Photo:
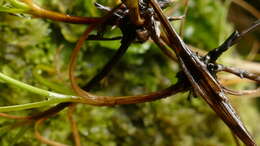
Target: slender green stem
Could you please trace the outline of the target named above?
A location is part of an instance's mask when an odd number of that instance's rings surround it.
[[[15,86],[33,93],[43,96],[47,97],[48,99],[47,101],[43,101],[32,103],[24,104],[20,105],[16,105],[10,106],[0,107],[0,112],[4,112],[17,111],[27,109],[36,108],[44,106],[46,106],[63,102],[72,102],[79,98],[79,97],[71,95],[66,95],[49,91],[38,88],[24,83],[9,77],[6,75],[2,73],[0,73],[0,80],[2,80],[7,83]]]
[[[0,12],[11,13],[15,14],[19,13],[23,13],[26,11],[22,9],[13,8],[9,8],[0,6]]]
[[[6,75],[2,73],[0,73],[0,79],[7,83],[12,84],[10,85],[15,85],[15,86],[28,91],[42,96],[46,96],[52,98],[75,98],[75,96],[70,95],[66,95],[62,94],[49,91],[38,88],[24,83],[9,77]]]
[[[73,101],[73,98],[62,98],[60,99],[52,99],[44,101],[37,102],[25,104],[19,105],[8,106],[0,107],[0,112],[6,112],[19,111],[28,109],[37,108],[45,106],[49,106],[55,104],[57,104],[63,102],[69,102]]]
[[[9,84],[14,85],[17,87],[21,88],[33,93],[43,96],[49,96],[50,94],[50,92],[36,87],[34,87],[30,85],[26,84],[14,79],[9,77],[6,75],[2,73],[0,73],[0,79]]]

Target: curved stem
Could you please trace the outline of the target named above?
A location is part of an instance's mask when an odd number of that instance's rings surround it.
[[[84,41],[88,39],[90,32],[91,32],[98,26],[94,24],[93,24],[89,26],[80,38],[77,43],[75,49],[74,47],[73,52],[70,59],[69,68],[69,76],[71,83],[72,88],[79,96],[87,98],[96,98],[97,96],[91,94],[86,91],[85,91],[79,87],[76,81],[76,79],[74,75],[74,71],[76,66],[76,64],[78,53],[79,53],[81,48],[84,43]],[[112,10],[106,15],[103,18],[102,16],[102,21],[99,23],[102,23],[109,19],[117,8],[121,6],[121,4],[120,4]]]
[[[110,96],[100,96],[93,98],[84,98],[80,100],[80,102],[92,105],[99,106],[110,106],[128,104],[135,104],[140,103],[149,102],[157,100],[171,96],[177,93],[186,91],[188,90],[187,86],[188,87],[186,82],[180,82],[176,84],[171,86],[170,87],[163,90],[146,94],[131,96],[120,96],[116,97]],[[79,99],[75,99],[76,102]]]
[[[135,96],[121,96],[117,97],[105,96],[98,96],[85,91],[78,86],[74,73],[76,63],[77,55],[79,52],[80,48],[82,45],[84,40],[87,39],[88,34],[96,27],[92,25],[85,31],[85,32],[80,39],[74,50],[74,52],[71,57],[70,65],[69,69],[69,73],[71,81],[72,87],[77,94],[84,98],[79,99],[75,99],[76,101],[92,105],[101,106],[109,106],[121,104],[131,104],[144,102],[151,101],[169,96],[174,94],[185,90],[187,88],[183,85],[186,83],[178,83],[164,90],[148,94],[141,95]]]
[[[35,127],[34,126],[35,130],[34,133],[35,131],[35,137],[40,141],[46,144],[54,146],[68,146],[48,139],[44,137],[40,134],[39,129],[38,131],[40,124],[41,124],[47,119],[45,118],[41,118],[43,119],[39,119],[37,122],[36,120]]]

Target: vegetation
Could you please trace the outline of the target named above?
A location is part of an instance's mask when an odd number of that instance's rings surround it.
[[[71,122],[76,121],[80,137],[81,144],[90,146],[103,145],[109,146],[120,145],[183,145],[187,146],[200,145],[235,145],[231,132],[201,98],[188,98],[193,95],[188,92],[183,92],[165,99],[139,104],[100,107],[83,104],[79,104],[60,112],[56,115],[50,117],[40,125],[41,121],[36,122],[35,126],[29,122],[24,123],[16,120],[6,118],[4,114],[0,118],[0,145],[43,145],[44,139],[38,134],[38,129],[42,136],[51,140],[69,145],[75,145],[74,137],[71,126]],[[20,116],[33,115],[46,110],[60,102],[75,101],[74,96],[65,96],[74,94],[71,88],[68,73],[68,66],[73,49],[77,41],[85,30],[87,25],[77,24],[71,24],[34,17],[29,14],[29,7],[20,1],[12,0],[0,0],[0,28],[0,112],[9,112],[8,114]],[[165,88],[177,81],[176,75],[179,70],[178,63],[170,61],[153,42],[148,41],[144,43],[136,43],[130,46],[126,54],[106,77],[90,91],[99,95],[117,96],[122,95],[134,95],[152,92]],[[181,16],[188,10],[184,25],[184,21],[177,21],[172,23],[183,35],[184,41],[193,48],[199,48],[200,52],[208,51],[220,45],[233,31],[232,25],[227,21],[228,9],[231,1],[201,0],[190,0],[187,7],[184,1],[177,1],[165,10],[167,15]],[[76,73],[78,84],[83,87],[106,63],[116,51],[120,44],[120,40],[108,41],[100,41],[90,40],[85,42],[79,55]],[[104,16],[105,13],[94,6],[94,0],[54,0],[50,1],[38,0],[34,3],[51,10],[76,16],[95,17]],[[231,101],[257,142],[260,143],[259,110],[259,100],[244,96],[240,98],[231,97]],[[224,83],[235,89],[255,89],[256,84],[233,77],[226,74],[221,74]],[[234,60],[243,61],[245,57],[232,47],[220,60],[221,63],[244,67],[243,63],[238,65]],[[104,36],[108,38],[121,36],[121,31],[117,28],[109,27]],[[102,5],[113,7],[121,2],[114,0],[98,0]],[[225,83],[225,79],[230,79],[233,83],[229,82]],[[259,94],[255,94],[250,96],[258,98]],[[255,68],[260,67],[257,62]],[[260,60],[256,56],[255,60]]]

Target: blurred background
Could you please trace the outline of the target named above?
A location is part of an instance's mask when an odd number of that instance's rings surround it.
[[[200,97],[188,101],[189,92],[175,95],[158,101],[140,104],[109,107],[96,107],[82,104],[78,104],[73,115],[77,122],[82,145],[93,146],[131,146],[135,145],[146,146],[229,146],[235,145],[232,135],[226,126]],[[67,73],[67,66],[71,52],[77,40],[87,26],[61,23],[49,20],[33,18],[28,15],[0,13],[0,71],[11,77],[37,87],[62,93],[70,93],[70,85]],[[183,34],[184,41],[193,49],[202,53],[217,47],[235,30],[242,30],[250,26],[255,20],[260,19],[260,0],[189,0],[186,6],[186,0],[175,0],[164,12],[169,16],[182,16],[187,11],[185,22],[177,21],[172,23],[178,31]],[[133,44],[125,55],[111,73],[97,85],[91,92],[101,95],[133,95],[155,91],[165,88],[177,81],[175,76],[179,69],[178,64],[168,59],[152,41],[141,44]],[[120,45],[120,41],[86,41],[78,59],[77,74],[79,85],[84,86],[110,58]],[[238,44],[223,55],[217,62],[227,65],[242,68],[252,72],[260,74],[260,28],[244,37]],[[229,96],[232,103],[256,140],[260,145],[260,94],[239,97]],[[31,125],[11,129],[7,127],[18,122],[0,117],[0,145],[5,146],[14,145],[29,146],[44,145],[35,139],[33,126]],[[78,16],[103,16],[102,12],[92,5],[96,0],[34,0],[41,6],[51,10]],[[44,137],[69,145],[74,145],[66,110],[64,110],[44,123],[40,130]],[[44,97],[29,93],[0,81],[0,106],[22,104],[44,100]],[[232,89],[241,90],[258,88],[259,84],[227,74],[220,73],[219,78],[221,82]],[[13,115],[31,115],[50,108],[45,108],[14,112]],[[114,0],[98,0],[96,1],[102,4],[112,7],[119,1]],[[120,36],[120,30],[109,28],[105,36]],[[5,0],[0,0],[0,5],[9,5]]]

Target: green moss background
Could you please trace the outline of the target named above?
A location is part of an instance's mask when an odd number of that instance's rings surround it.
[[[166,99],[143,104],[108,107],[97,107],[81,104],[77,106],[74,116],[77,122],[83,146],[152,146],[231,146],[235,144],[230,131],[201,98],[194,98],[190,101],[188,100],[189,93],[181,93]],[[67,66],[71,52],[77,39],[87,26],[61,23],[48,20],[32,18],[26,15],[16,15],[5,13],[0,13],[0,71],[11,77],[38,87],[64,93],[71,92],[67,74]],[[178,70],[178,65],[166,58],[154,44],[148,42],[143,44],[135,44],[131,46],[127,53],[113,71],[98,85],[91,91],[101,95],[130,95],[151,92],[164,88],[177,81],[175,75]],[[232,24],[228,23],[227,19],[229,3],[216,0],[191,0],[189,6],[189,12],[186,19],[184,40],[191,45],[205,50],[209,50],[218,46],[233,30]],[[87,41],[82,49],[78,63],[77,74],[80,85],[84,85],[111,57],[119,46],[120,41],[107,42]],[[10,125],[14,124],[18,121],[0,118],[0,146],[7,146],[13,145],[22,146],[33,146],[44,145],[35,139],[33,125],[9,129]],[[64,13],[81,16],[100,16],[103,14],[93,6],[94,0],[53,0],[49,1],[37,0],[40,5],[46,8]],[[65,109],[58,115],[47,120],[40,130],[43,136],[56,141],[70,145],[74,144]],[[248,129],[252,132],[256,140],[260,145],[260,116],[255,99],[237,98],[232,98],[232,103],[239,112]],[[18,88],[6,84],[0,81],[0,106],[28,103],[43,100],[44,98],[24,91]],[[30,115],[49,108],[28,110],[20,112],[13,112],[14,115]],[[97,0],[102,4],[113,6],[114,0]],[[120,36],[120,31],[115,29],[105,35],[109,36]],[[173,15],[182,15],[184,8],[180,7]],[[224,55],[226,57],[234,57],[234,49]],[[240,89],[255,86],[239,84]],[[0,5],[9,5],[4,0],[0,1]],[[180,22],[174,22],[174,26],[179,27]]]

